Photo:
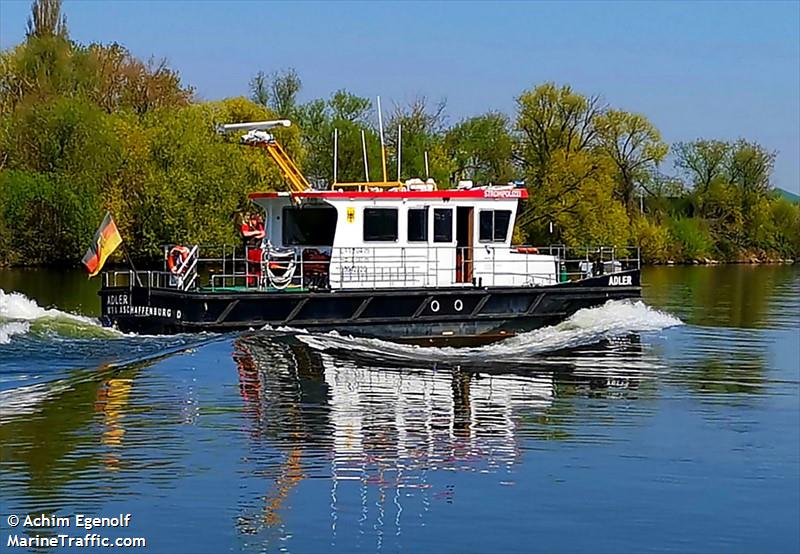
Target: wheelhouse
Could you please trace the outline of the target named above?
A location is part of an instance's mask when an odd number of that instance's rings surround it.
[[[519,201],[527,196],[525,189],[508,185],[451,190],[349,190],[255,193],[250,198],[265,211],[266,252],[292,250],[299,263],[327,266],[326,284],[332,289],[368,288],[490,286],[531,286],[557,283],[557,256],[511,247],[513,230]]]

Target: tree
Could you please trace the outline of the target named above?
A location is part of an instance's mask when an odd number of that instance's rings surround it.
[[[255,103],[265,107],[269,107],[270,95],[267,77],[263,71],[258,71],[254,77],[249,81],[250,95],[250,99]]]
[[[613,174],[610,160],[588,151],[568,153],[564,148],[551,154],[550,168],[544,180],[536,189],[536,193],[531,195],[525,210],[516,222],[530,243],[544,244],[561,242],[570,246],[596,246],[606,244],[626,245],[629,237],[629,222],[623,205],[613,197]]]
[[[177,72],[169,67],[165,59],[157,60],[151,58],[146,64],[133,56],[127,49],[115,42],[109,45],[91,44],[87,51],[91,61],[93,86],[89,87],[87,95],[109,113],[122,109],[129,109],[142,116],[153,110],[168,107],[179,107],[188,105],[192,99],[194,90],[190,87],[184,87]]]
[[[64,39],[68,39],[68,32],[66,24],[66,17],[61,14],[62,0],[34,0],[31,9],[31,15],[28,20],[27,25],[27,37],[59,37]]]
[[[481,183],[498,182],[507,182],[514,178],[514,171],[511,163],[513,142],[510,134],[508,117],[498,112],[489,112],[483,115],[465,119],[447,132],[444,139],[444,146],[447,156],[452,162],[452,180],[456,182],[463,179],[470,179]]]
[[[516,128],[519,133],[515,159],[521,166],[531,185],[535,187],[546,180],[553,154],[558,151],[563,151],[567,155],[587,149],[592,145],[596,134],[595,119],[603,110],[603,106],[598,96],[584,96],[574,92],[569,85],[558,86],[553,83],[546,83],[523,93],[517,100]]]
[[[369,99],[357,96],[343,89],[340,89],[333,93],[328,103],[333,118],[335,119],[348,121],[364,125],[368,125],[368,121],[372,108],[372,104]]]
[[[292,119],[296,116],[297,97],[302,87],[302,82],[295,69],[290,68],[280,71],[275,71],[266,76],[263,71],[259,71],[250,81],[250,98],[256,103],[269,108],[279,117]]]
[[[750,142],[744,139],[740,139],[731,145],[731,152],[727,169],[730,182],[740,188],[743,193],[758,196],[764,196],[771,188],[770,180],[774,165],[776,154],[767,150],[757,142]]]
[[[728,166],[731,148],[728,142],[717,140],[707,140],[700,139],[690,142],[677,142],[672,149],[675,156],[675,167],[682,171],[687,175],[694,186],[700,193],[707,191],[713,181],[724,177]]]
[[[364,131],[370,165],[370,179],[379,180],[380,166],[380,153],[378,136],[368,120],[373,105],[368,99],[357,96],[341,88],[332,94],[328,100],[316,99],[298,106],[296,110],[296,120],[301,131],[301,138],[307,156],[302,168],[307,177],[313,182],[326,186],[333,182],[334,131],[338,131],[339,135],[338,145],[337,182],[362,181],[366,179],[364,171],[361,134]]]
[[[616,169],[616,189],[618,198],[624,203],[630,213],[634,210],[636,203],[636,188],[647,190],[646,181],[656,172],[658,164],[665,158],[669,148],[661,139],[660,133],[644,115],[611,109],[597,116],[595,123],[597,135],[597,149],[612,160]]]
[[[396,175],[396,169],[398,150],[398,128],[401,128],[402,140],[400,153],[401,157],[401,166],[400,180],[426,177],[425,164],[425,152],[429,152],[429,166],[432,170],[432,177],[439,182],[447,182],[449,177],[449,169],[438,164],[430,164],[432,152],[438,154],[444,136],[446,117],[446,103],[444,99],[432,105],[425,96],[418,96],[406,104],[396,104],[386,124],[386,141],[388,149],[388,158],[387,179],[393,179]]]
[[[558,86],[553,83],[546,83],[523,93],[517,100],[515,161],[519,164],[531,193],[530,199],[518,219],[518,224],[534,242],[559,240],[592,241],[606,234],[599,228],[593,228],[597,218],[585,210],[589,197],[598,203],[598,213],[619,213],[613,197],[613,167],[608,158],[595,152],[597,136],[597,120],[604,110],[599,97],[578,95],[569,85]],[[552,222],[555,236],[548,233]],[[572,231],[576,226],[583,230]]]

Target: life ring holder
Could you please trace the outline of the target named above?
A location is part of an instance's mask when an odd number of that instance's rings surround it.
[[[280,290],[287,288],[292,282],[297,265],[296,258],[296,253],[294,249],[282,251],[269,245],[263,250],[262,263],[263,268],[270,286]],[[281,274],[276,274],[275,269],[283,270]]]
[[[187,267],[185,263],[192,251],[187,247],[182,245],[174,245],[167,254],[167,269],[174,275],[179,276],[186,271]]]

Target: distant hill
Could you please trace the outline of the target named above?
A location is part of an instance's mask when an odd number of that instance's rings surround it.
[[[800,203],[800,195],[787,191],[781,188],[776,187],[775,189],[776,196],[781,197],[791,202],[796,203]]]

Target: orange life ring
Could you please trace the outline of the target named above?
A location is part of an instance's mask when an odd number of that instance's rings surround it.
[[[181,267],[189,256],[190,250],[188,247],[180,245],[175,245],[169,252],[167,258],[167,266],[170,272],[174,274],[179,274]]]
[[[516,250],[517,253],[530,254],[538,254],[538,248],[534,247],[517,247]]]

